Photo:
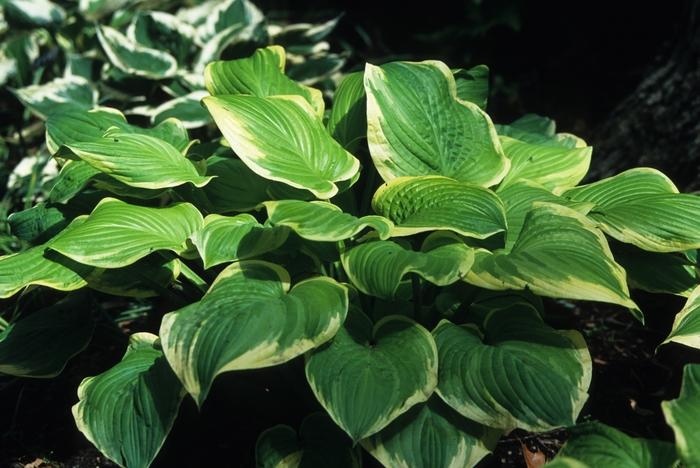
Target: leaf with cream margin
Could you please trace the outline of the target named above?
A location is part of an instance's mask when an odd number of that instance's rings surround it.
[[[394,222],[396,226],[392,231],[392,236],[404,236],[432,230],[450,230],[464,236],[482,239],[506,230],[506,222],[503,204],[496,194],[490,190],[480,186],[440,176],[424,176],[420,177],[399,177],[381,186],[373,196],[372,205],[374,211]]]
[[[83,77],[73,76],[62,78],[57,78],[46,83],[33,85],[13,90],[16,97],[29,109],[40,118],[45,119],[53,115],[59,115],[64,112],[70,111],[89,110],[97,105],[98,92]]]
[[[252,215],[245,214],[229,217],[213,214],[206,217],[202,228],[192,236],[192,241],[202,258],[205,269],[224,263],[248,259],[276,249],[284,243],[288,236],[289,231],[283,227],[262,226]]]
[[[675,436],[675,443],[679,456],[686,467],[700,466],[700,364],[686,364],[683,371],[682,387],[678,398],[670,401],[663,401],[661,405],[666,421],[673,429]]]
[[[427,402],[415,406],[400,416],[380,432],[361,441],[362,446],[386,467],[417,468],[441,468],[472,467],[494,449],[501,432],[466,419],[447,406],[437,395],[433,394]]]
[[[504,154],[490,118],[475,104],[457,98],[455,81],[451,71],[444,63],[437,61],[415,62],[393,62],[379,67],[367,64],[364,79],[367,101],[368,140],[371,156],[380,175],[386,182],[401,176],[443,175],[460,181],[485,186],[494,185],[501,181],[508,171],[509,161]]]
[[[363,83],[364,77],[362,72],[355,72],[345,76],[336,89],[327,124],[328,131],[344,148],[351,152],[357,149],[360,142],[366,138],[367,132],[366,101],[366,96]]]
[[[209,96],[203,100],[224,136],[240,159],[257,174],[268,179],[283,182],[295,188],[307,189],[320,198],[331,198],[339,192],[338,183],[352,179],[358,172],[360,164],[356,158],[345,150],[331,137],[306,101],[298,96],[280,96],[265,98],[246,95]]]
[[[643,320],[643,316],[629,295],[625,271],[614,259],[604,235],[597,229],[595,224],[584,216],[571,208],[549,203],[543,203],[536,206],[526,215],[521,233],[509,252],[499,251],[492,253],[484,249],[476,250],[474,265],[465,279],[468,283],[489,289],[529,289],[540,296],[606,302],[621,305],[630,309],[637,319]]]
[[[591,358],[582,335],[575,331],[558,331],[546,325],[535,308],[522,302],[509,307],[493,310],[487,314],[480,329],[471,324],[460,326],[445,320],[441,321],[433,332],[438,351],[440,365],[439,370],[438,394],[449,405],[465,417],[483,424],[508,431],[517,428],[535,432],[573,425],[587,398],[592,372]]]
[[[156,336],[149,333],[138,333],[131,336],[127,350],[121,361],[110,369],[96,376],[85,378],[78,388],[79,402],[72,407],[73,416],[80,431],[107,457],[119,465],[131,468],[147,468],[156,456],[172,427],[185,392],[164,357]]]
[[[300,282],[290,289],[290,276],[284,268],[268,262],[249,260],[230,265],[222,271],[200,301],[165,315],[160,328],[160,335],[168,361],[187,390],[201,408],[216,376],[223,372],[268,367],[286,362],[331,339],[345,320],[348,304],[348,288],[327,277],[315,277]]]
[[[673,252],[700,248],[700,196],[695,194],[680,194],[674,184],[663,173],[651,168],[635,168],[596,182],[571,189],[565,192],[563,196],[572,200],[590,202],[596,205],[588,215],[592,220],[596,221],[604,232],[619,241],[632,244],[644,250],[656,252]]]
[[[173,56],[166,52],[141,45],[130,39],[114,28],[102,25],[96,28],[97,36],[101,46],[111,63],[120,70],[127,74],[155,80],[170,78],[176,74],[177,68],[177,61]]]
[[[349,279],[358,290],[369,295],[389,299],[394,298],[404,276],[413,273],[438,286],[447,286],[465,277],[474,260],[473,249],[467,246],[456,236],[449,233],[439,232],[428,237],[424,242],[420,251],[413,251],[394,241],[381,241],[367,242],[351,248],[341,254],[341,261]]]
[[[252,56],[235,60],[210,62],[204,72],[206,88],[212,96],[242,94],[264,97],[287,95],[298,95],[305,99],[320,118],[324,112],[324,101],[320,91],[300,84],[291,79],[284,74],[286,55],[284,49],[279,46],[270,46],[265,48],[257,49]]]
[[[452,70],[456,84],[456,93],[459,98],[464,101],[468,101],[473,103],[485,110],[488,102],[489,86],[489,68],[485,65],[478,65],[469,69],[458,69]]]
[[[129,265],[157,250],[170,250],[177,253],[187,250],[186,242],[188,238],[200,229],[203,223],[202,215],[192,204],[182,203],[163,208],[157,208],[137,206],[112,198],[105,198],[96,207],[89,216],[77,218],[85,220],[74,229],[60,233],[51,241],[50,248],[82,264],[105,268],[117,268]]]
[[[700,284],[690,294],[682,310],[675,317],[671,332],[662,344],[674,342],[695,348],[700,350]]]
[[[357,308],[351,308],[344,325],[330,343],[308,354],[306,360],[306,377],[315,396],[330,416],[355,442],[378,432],[415,405],[427,400],[433,392],[437,381],[437,349],[430,333],[419,324],[404,316],[389,316],[373,325],[367,316]]]
[[[356,236],[367,227],[375,230],[380,239],[387,239],[391,232],[393,224],[384,217],[371,215],[359,218],[343,212],[340,208],[330,203],[321,201],[280,200],[264,202],[264,206],[267,210],[269,223],[274,226],[284,226],[292,230],[302,238],[314,241],[331,242],[345,240]]]

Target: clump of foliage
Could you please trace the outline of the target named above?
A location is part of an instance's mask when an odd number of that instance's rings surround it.
[[[554,329],[547,322],[542,297],[605,302],[627,308],[641,322],[644,314],[630,297],[629,286],[688,297],[667,340],[700,348],[700,290],[697,273],[697,250],[700,246],[700,196],[680,193],[667,177],[652,168],[635,169],[582,186],[593,152],[580,137],[556,131],[552,120],[530,114],[508,125],[494,125],[485,110],[488,94],[488,68],[452,69],[437,61],[374,64],[343,78],[328,110],[322,92],[285,74],[286,50],[277,45],[259,48],[244,58],[210,61],[201,71],[205,90],[189,98],[205,124],[211,118],[221,133],[192,140],[188,128],[191,114],[174,105],[167,117],[146,127],[130,124],[120,110],[87,102],[46,114],[46,149],[61,168],[44,202],[10,216],[11,232],[28,245],[22,252],[0,257],[0,298],[17,298],[0,325],[0,373],[25,377],[53,377],[91,340],[95,319],[87,290],[139,300],[165,298],[178,305],[162,317],[158,331],[133,333],[121,363],[81,383],[73,413],[79,430],[108,458],[125,467],[143,467],[152,463],[174,423],[183,398],[192,398],[201,408],[220,373],[270,367],[303,357],[307,385],[325,412],[310,415],[299,429],[276,425],[260,435],[255,452],[259,466],[360,466],[364,449],[385,466],[436,467],[473,466],[492,450],[499,436],[516,428],[539,432],[567,426],[573,434],[551,466],[663,466],[700,464],[696,411],[700,408],[700,365],[687,365],[681,396],[662,407],[677,443],[632,438],[599,422],[576,423],[588,396],[593,363],[579,331]],[[50,290],[63,291],[61,300],[40,310],[23,307],[22,300]],[[129,72],[116,65],[107,44],[116,29],[97,30],[116,77]],[[34,91],[21,98],[35,112],[37,103],[56,95]],[[120,51],[130,58],[141,53],[133,44]],[[138,15],[130,20],[132,35],[140,31]]]

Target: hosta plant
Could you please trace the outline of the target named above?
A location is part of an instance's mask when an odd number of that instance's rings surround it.
[[[305,378],[320,407],[297,428],[281,424],[261,433],[255,450],[258,466],[360,466],[365,452],[387,467],[471,467],[492,450],[498,438],[516,428],[537,432],[571,426],[572,437],[553,466],[669,466],[678,460],[697,465],[697,419],[688,414],[699,397],[697,368],[689,366],[680,399],[663,404],[677,444],[633,438],[596,422],[575,425],[587,399],[592,373],[591,357],[581,333],[550,326],[542,297],[604,302],[628,309],[641,322],[645,316],[630,296],[629,287],[689,297],[669,339],[698,347],[699,316],[696,263],[700,240],[700,196],[680,193],[668,178],[652,168],[640,168],[582,185],[591,161],[592,148],[574,134],[556,133],[553,121],[530,114],[507,125],[495,125],[484,110],[488,94],[488,68],[452,69],[440,61],[373,63],[344,77],[328,109],[320,91],[285,75],[285,49],[269,45],[242,59],[210,62],[202,72],[207,92],[201,102],[221,134],[208,141],[192,140],[177,115],[148,128],[132,125],[117,108],[98,107],[51,114],[46,123],[46,146],[62,167],[47,201],[10,217],[14,233],[32,245],[24,251],[0,258],[0,296],[7,298],[51,288],[66,296],[51,307],[13,316],[0,336],[0,372],[45,378],[59,373],[67,360],[85,347],[92,333],[90,311],[74,306],[86,289],[104,294],[138,298],[167,297],[178,304],[160,318],[158,329],[132,335],[122,360],[111,369],[82,381],[73,413],[78,428],[102,453],[122,466],[144,467],[154,460],[187,397],[201,408],[220,374],[274,366],[296,359],[304,360]]]

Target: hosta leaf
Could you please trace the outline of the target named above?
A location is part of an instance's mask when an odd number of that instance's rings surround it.
[[[96,30],[100,44],[112,64],[120,70],[128,74],[150,79],[158,80],[174,76],[177,69],[177,63],[174,57],[168,53],[161,50],[143,46],[128,38],[117,30],[107,26],[98,26]]]
[[[71,76],[64,78],[57,78],[46,83],[33,85],[14,90],[14,94],[25,106],[42,119],[65,112],[92,109],[97,103],[98,92],[83,77]]]
[[[295,430],[288,426],[282,425],[275,426],[261,433],[256,444],[256,465],[261,468],[325,468],[331,466],[341,468],[360,468],[362,456],[359,447],[354,448],[351,440],[323,413],[314,413],[305,418],[301,425],[298,437]]]
[[[54,184],[49,193],[49,201],[53,203],[65,203],[81,192],[90,181],[101,172],[87,163],[82,161],[68,161],[61,169],[58,175],[54,180]]]
[[[102,374],[84,379],[78,389],[79,402],[71,408],[79,430],[106,456],[121,466],[147,468],[158,453],[176,418],[184,393],[183,389],[164,357],[157,340],[157,336],[147,333],[138,333],[131,336],[128,349],[120,362]]]
[[[202,227],[203,217],[195,207],[187,203],[182,203],[164,208],[155,208],[132,205],[113,198],[104,198],[89,216],[76,219],[84,219],[83,223],[70,231],[61,233],[51,241],[50,248],[82,264],[106,268],[116,268],[129,265],[156,250],[168,250],[179,252],[186,250],[185,241]]]
[[[71,143],[65,145],[71,152],[65,156],[78,158],[101,172],[110,176],[118,181],[133,187],[147,189],[159,189],[177,186],[188,182],[198,187],[205,185],[212,177],[200,176],[195,165],[172,145],[164,140],[155,137],[125,132],[116,128],[107,132],[105,136],[88,141]]]
[[[699,349],[700,349],[700,286],[696,286],[688,298],[682,310],[675,317],[671,332],[663,343],[675,342]]]
[[[576,201],[593,202],[595,206],[588,215],[597,222],[602,230],[619,241],[633,244],[645,250],[659,252],[672,252],[700,248],[700,195],[679,194],[677,189],[667,177],[655,169],[647,168],[635,168],[606,179],[566,191],[563,196]]]
[[[168,361],[199,406],[203,403],[215,377],[222,372],[273,366],[287,361],[323,343],[333,337],[345,319],[348,305],[347,289],[329,277],[317,277],[298,282],[291,290],[289,274],[282,267],[266,262],[250,260],[232,264],[221,272],[201,301],[166,315],[161,323],[160,334]]]
[[[557,194],[578,184],[586,174],[589,168],[592,151],[592,147],[568,148],[532,144],[504,136],[500,137],[503,150],[511,162],[510,170],[501,183],[500,188],[506,187],[516,182],[524,180],[535,182]]]
[[[129,38],[139,44],[156,49],[167,49],[181,65],[187,65],[184,61],[188,58],[195,36],[195,29],[189,24],[168,13],[161,11],[140,11],[135,16],[129,28],[128,33]]]
[[[274,226],[285,226],[295,231],[297,235],[308,240],[325,242],[345,240],[355,236],[368,227],[374,229],[382,240],[389,237],[393,224],[388,220],[380,216],[366,216],[359,218],[345,213],[338,207],[328,202],[316,201],[310,202],[294,200],[281,200],[265,202],[269,220],[268,222]]]
[[[489,85],[489,68],[485,65],[479,65],[468,69],[457,69],[452,71],[456,82],[456,93],[458,98],[462,100],[471,102],[485,110],[488,101]]]
[[[416,322],[401,316],[390,316],[373,325],[360,310],[351,309],[344,325],[329,344],[316,350],[307,356],[306,367],[306,377],[315,396],[331,417],[355,442],[381,430],[397,417],[416,404],[427,400],[435,388],[437,372],[437,353],[433,339],[429,332]]]
[[[404,276],[412,272],[435,285],[443,286],[454,283],[465,276],[473,263],[473,250],[454,236],[438,234],[430,237],[425,241],[420,252],[412,251],[393,241],[378,241],[361,244],[348,250],[341,255],[342,264],[349,278],[355,287],[366,294],[384,298],[393,298]]]
[[[4,18],[12,25],[31,28],[37,27],[48,28],[55,28],[61,25],[66,18],[66,14],[64,9],[58,5],[48,0],[6,0],[2,3]]]
[[[96,20],[130,4],[135,2],[137,0],[79,0],[79,12],[89,20]]]
[[[283,182],[293,187],[307,189],[320,198],[330,198],[339,192],[336,183],[352,179],[359,170],[359,161],[332,139],[306,102],[301,97],[289,96],[265,98],[243,95],[208,97],[203,100],[224,136],[238,156],[256,173],[268,179]]]
[[[667,442],[640,438],[633,438],[613,428],[598,422],[589,422],[570,428],[571,435],[554,460],[556,462],[560,457],[580,462],[585,467],[646,468],[671,468],[677,459],[673,445]],[[571,465],[574,468],[578,465]]]
[[[0,332],[0,373],[21,377],[53,377],[61,373],[68,360],[83,350],[88,344],[93,334],[94,324],[91,308],[87,306],[85,295],[71,295],[53,305],[36,311],[28,315],[20,315],[18,319],[11,321],[7,327]]]
[[[283,227],[270,227],[259,224],[255,218],[248,214],[242,214],[232,217],[227,217],[215,214],[206,216],[202,229],[193,235],[192,242],[197,247],[206,269],[223,263],[247,259],[276,249],[282,245],[287,238],[289,231]]]
[[[163,291],[180,273],[180,264],[178,259],[169,260],[159,254],[153,254],[125,267],[108,269],[89,267],[89,271],[82,273],[86,268],[82,266],[78,270],[86,280],[87,286],[98,291],[113,295],[141,298],[159,296]]]
[[[526,287],[536,294],[544,296],[614,303],[630,308],[638,319],[642,319],[641,313],[629,296],[625,271],[614,260],[605,238],[585,216],[568,207],[547,203],[543,203],[530,211],[526,216],[521,233],[510,252],[498,251],[493,254],[483,249],[476,251],[473,269],[466,277],[467,282],[490,289],[522,289]]]
[[[507,125],[496,125],[498,134],[536,145],[560,147],[569,149],[586,147],[587,145],[584,140],[574,135],[567,133],[556,133],[556,125],[553,119],[535,114],[527,114]]]
[[[509,430],[517,427],[530,431],[546,431],[557,427],[573,425],[587,397],[592,372],[591,359],[582,336],[577,331],[557,331],[545,324],[536,310],[528,306],[518,305],[494,310],[487,315],[482,326],[483,335],[474,325],[458,326],[443,319],[432,332],[437,345],[440,362],[438,392],[442,399],[464,416],[488,426]]]
[[[320,91],[297,83],[284,74],[284,70],[286,58],[284,49],[279,46],[270,46],[266,48],[256,50],[252,57],[229,61],[220,61],[209,63],[205,69],[205,85],[210,94],[214,96],[236,94],[246,94],[261,97],[288,95],[298,95],[305,99],[319,117],[323,117],[324,107],[324,102]]]
[[[682,387],[678,398],[670,401],[663,401],[661,405],[666,421],[674,430],[677,451],[685,466],[691,467],[700,465],[700,422],[700,364],[687,364],[683,370]]]
[[[330,134],[346,149],[352,153],[357,148],[361,140],[367,136],[366,97],[363,82],[364,77],[362,72],[347,74],[341,82],[335,92],[332,106],[328,120],[327,127]]]
[[[7,220],[13,235],[21,239],[35,244],[43,242],[54,236],[67,225],[69,221],[66,216],[65,210],[61,210],[54,206],[48,206],[44,203],[39,203],[32,208],[11,214]]]
[[[169,118],[177,118],[183,123],[184,127],[189,129],[202,127],[210,123],[211,118],[206,110],[201,105],[201,99],[208,95],[205,91],[195,91],[186,95],[167,101],[154,109],[152,110],[151,120],[154,124],[158,124]]]
[[[397,226],[391,231],[394,236],[410,235],[421,232],[433,230],[450,230],[465,236],[483,239],[506,229],[506,222],[503,204],[493,192],[477,185],[457,181],[446,177],[436,176],[425,176],[421,177],[401,177],[379,187],[372,200],[372,206],[375,212],[392,220]]]
[[[556,132],[556,124],[554,120],[550,118],[536,114],[526,114],[511,123],[510,126],[529,133],[537,134],[549,137],[553,137]]]
[[[365,71],[365,86],[367,97],[368,142],[373,161],[380,175],[386,182],[401,176],[443,175],[461,181],[486,186],[497,184],[506,174],[509,164],[503,153],[491,120],[477,105],[457,98],[455,82],[451,72],[442,62],[427,61],[418,63],[396,62],[378,67],[368,64]]]
[[[362,445],[378,460],[386,467],[417,468],[437,468],[470,467],[474,466],[495,447],[500,431],[494,430],[468,420],[453,411],[438,396],[434,395],[427,402],[413,407],[380,432],[362,441]]]
[[[247,0],[227,0],[215,2],[207,2],[202,7],[208,10],[201,19],[201,24],[197,21],[197,38],[201,44],[205,44],[213,39],[220,32],[234,26],[247,26],[254,25],[263,21],[264,17],[262,13],[253,3]],[[184,17],[184,21],[191,22],[191,19]]]

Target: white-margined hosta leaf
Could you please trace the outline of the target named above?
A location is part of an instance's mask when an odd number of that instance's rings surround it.
[[[450,230],[467,237],[483,239],[506,229],[506,221],[503,204],[496,194],[490,190],[474,184],[462,182],[442,176],[424,176],[420,177],[399,177],[381,186],[372,198],[372,206],[375,212],[393,221],[397,225],[392,231],[393,236],[411,235],[416,233],[433,230]]]
[[[527,114],[507,125],[496,125],[498,134],[536,145],[551,146],[569,148],[580,148],[588,146],[584,140],[570,133],[556,133],[556,123],[552,119],[535,114]]]
[[[59,152],[59,155],[79,159],[105,174],[129,186],[144,189],[159,189],[173,187],[187,183],[200,187],[208,183],[211,177],[200,176],[195,165],[171,144],[159,138],[128,132],[115,128],[108,131],[103,137],[81,142],[70,143],[63,146],[71,151]]]
[[[171,14],[163,11],[138,11],[129,26],[127,36],[133,41],[147,47],[161,50],[166,49],[177,61],[181,65],[188,66],[186,62],[192,48],[196,32],[193,26]]]
[[[50,248],[82,264],[105,268],[117,268],[129,265],[157,250],[170,250],[177,253],[187,250],[186,243],[187,239],[201,228],[203,221],[202,215],[192,204],[180,203],[164,208],[156,208],[137,206],[112,198],[104,198],[89,215],[75,219],[84,221],[75,228],[60,233],[50,242]]]
[[[270,428],[261,433],[256,444],[256,466],[263,468],[326,468],[330,466],[340,468],[361,468],[362,455],[359,447],[353,447],[353,443],[343,431],[339,429],[327,415],[322,413],[313,413],[305,418],[300,427],[299,434],[292,428],[286,425],[278,425]]]
[[[42,378],[53,377],[61,373],[68,360],[83,350],[88,344],[93,334],[94,324],[91,307],[86,304],[86,296],[76,293],[48,307],[27,314],[23,314],[11,321],[5,329],[0,331],[0,373],[14,376]]]
[[[360,442],[370,453],[386,467],[399,468],[450,468],[475,466],[481,459],[494,449],[501,432],[481,425],[463,417],[446,405],[437,395],[433,394],[427,402],[415,406],[397,418],[388,426],[378,433]]]
[[[284,227],[263,226],[251,215],[245,214],[229,217],[213,214],[206,217],[202,228],[192,236],[192,242],[196,247],[203,261],[205,269],[224,263],[248,259],[276,249],[284,243],[288,236],[289,231]]]
[[[536,294],[549,297],[599,301],[617,304],[630,308],[637,318],[642,319],[641,313],[630,297],[624,269],[615,262],[605,237],[585,216],[570,208],[549,203],[544,203],[535,207],[526,215],[520,235],[510,251],[497,251],[493,253],[483,249],[476,250],[474,264],[465,281],[489,289],[529,289]]]
[[[257,49],[251,57],[228,61],[219,61],[208,64],[205,70],[205,85],[212,96],[220,95],[245,94],[260,97],[287,95],[298,95],[305,99],[319,117],[323,117],[324,105],[322,94],[319,90],[299,84],[285,75],[284,70],[286,58],[284,49],[279,46],[270,46],[265,48]]]
[[[217,2],[207,2],[199,7],[201,11],[205,12],[201,17],[193,22],[197,25],[196,36],[199,45],[204,46],[209,42],[213,40],[218,33],[235,26],[241,26],[245,27],[263,22],[265,18],[262,12],[251,2],[247,0],[226,0]],[[187,12],[181,14],[179,11],[178,14],[185,22],[192,23],[192,16],[188,16]],[[196,12],[190,11],[189,15],[197,16]]]
[[[508,430],[519,428],[531,431],[544,431],[573,424],[588,397],[587,391],[590,384],[592,370],[590,354],[581,335],[575,331],[558,331],[545,324],[534,308],[521,303],[510,307],[494,310],[487,315],[480,330],[472,324],[459,326],[445,320],[441,321],[433,332],[439,355],[439,374],[438,393],[445,402],[464,416],[489,426]]]
[[[172,55],[161,50],[143,46],[130,39],[117,30],[105,25],[96,27],[97,36],[104,51],[111,63],[120,70],[128,74],[155,80],[169,78],[175,75],[177,68],[177,61]]]
[[[106,456],[121,466],[132,468],[147,468],[156,456],[172,427],[185,393],[180,383],[168,364],[159,345],[157,336],[147,333],[137,333],[130,337],[128,349],[120,362],[102,374],[84,379],[78,389],[79,402],[71,408],[79,430]]]
[[[289,228],[302,238],[314,241],[329,242],[345,240],[357,235],[366,228],[371,228],[376,231],[380,239],[386,239],[390,236],[393,225],[389,220],[381,216],[370,215],[359,218],[343,212],[340,208],[328,202],[318,201],[281,200],[265,202],[264,206],[266,207],[270,224],[274,226],[284,226]]]
[[[62,7],[48,0],[7,0],[2,4],[4,18],[10,25],[28,28],[45,28],[52,29],[56,28],[62,24],[66,17],[66,12]]]
[[[682,310],[675,317],[671,332],[663,343],[675,342],[699,349],[700,349],[700,286],[696,286],[689,296]]]
[[[680,194],[675,186],[667,177],[657,170],[649,168],[636,168],[602,180],[566,191],[563,195],[573,200],[591,202],[596,205],[589,214],[590,218],[596,221],[604,232],[619,241],[633,244],[645,250],[659,252],[672,252],[700,248],[700,196],[692,194]]]
[[[465,277],[474,260],[473,250],[456,237],[447,233],[436,233],[427,238],[420,251],[414,251],[394,241],[377,241],[364,243],[354,247],[341,254],[342,264],[352,284],[365,294],[390,299],[394,297],[404,276],[413,273],[434,284],[441,286],[449,285]]]
[[[456,91],[457,97],[462,100],[471,102],[485,110],[488,101],[489,87],[489,68],[485,65],[478,65],[469,69],[456,69],[452,71],[456,82]]]
[[[86,18],[93,21],[101,18],[111,13],[132,3],[135,3],[136,0],[79,0],[79,12]]]
[[[511,162],[510,170],[501,183],[499,189],[523,180],[535,182],[556,194],[575,186],[581,181],[588,171],[592,152],[592,147],[570,148],[532,144],[501,135],[500,139],[504,152]]]
[[[364,77],[362,72],[347,74],[341,82],[335,92],[331,109],[327,124],[328,131],[344,148],[351,152],[357,149],[362,139],[367,137],[366,96],[363,82]]]
[[[199,406],[204,402],[215,377],[222,372],[267,367],[283,363],[325,342],[334,336],[345,319],[348,306],[348,288],[327,277],[316,277],[299,282],[290,290],[290,279],[286,270],[277,265],[261,261],[250,260],[232,264],[222,271],[201,300],[178,311],[165,315],[160,328],[160,335],[168,361]]]
[[[351,179],[358,173],[360,162],[331,137],[306,101],[298,96],[281,96],[265,98],[245,95],[209,96],[203,100],[224,136],[238,156],[257,174],[271,180],[280,181],[297,188],[308,189],[320,198],[330,198],[339,192],[337,183]]]
[[[167,119],[176,118],[181,121],[185,128],[192,129],[202,127],[212,122],[211,118],[206,110],[201,105],[201,99],[208,95],[206,91],[198,90],[176,98],[167,101],[153,109],[150,115],[152,123],[158,124]]]
[[[675,444],[684,466],[691,467],[700,465],[700,364],[687,364],[683,370],[683,377],[681,390],[678,398],[670,401],[663,401],[661,405],[666,421],[673,429],[675,436]]]
[[[669,468],[675,465],[677,458],[673,445],[665,441],[637,438],[633,438],[616,429],[595,421],[581,424],[569,429],[571,435],[554,460],[555,463],[561,458],[569,460],[567,467],[576,468],[580,466],[587,468],[604,467],[627,468]],[[573,461],[581,463],[577,465]]]
[[[365,86],[367,97],[368,142],[373,161],[379,173],[385,181],[404,176],[442,175],[461,181],[486,186],[497,184],[505,175],[510,164],[503,152],[491,120],[476,104],[457,98],[454,76],[444,63],[435,60],[417,63],[395,62],[378,67],[368,64],[365,70]]]
[[[40,118],[45,119],[53,115],[59,115],[64,112],[73,111],[83,111],[91,109],[96,106],[98,93],[86,79],[76,76],[70,76],[63,78],[57,78],[47,83],[32,85],[14,90],[16,97],[28,108]]]
[[[433,392],[437,382],[437,351],[432,337],[428,331],[417,323],[403,316],[392,316],[384,318],[373,326],[365,314],[355,308],[351,308],[344,325],[330,343],[307,355],[306,366],[306,377],[315,396],[331,417],[355,442],[381,430],[397,417],[415,405],[427,400]]]

